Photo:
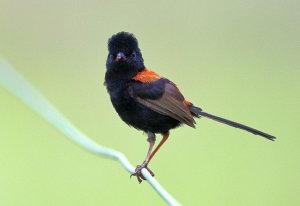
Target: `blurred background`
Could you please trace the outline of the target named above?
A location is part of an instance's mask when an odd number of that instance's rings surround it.
[[[142,162],[148,147],[145,134],[129,127],[121,121],[111,105],[106,89],[103,85],[107,52],[107,39],[113,34],[120,31],[133,32],[138,39],[147,67],[177,83],[187,98],[207,111],[248,125],[279,137],[275,142],[203,118],[197,121],[197,130],[184,126],[171,132],[171,137],[151,163],[150,168],[154,171],[159,182],[177,199],[185,205],[300,205],[300,175],[300,60],[300,2],[295,0],[235,1],[95,1],[74,1],[0,0],[0,56],[11,64],[69,119],[81,130],[99,143],[123,152],[134,166]],[[25,205],[164,205],[163,201],[147,183],[138,184],[135,179],[129,179],[129,174],[116,162],[90,154],[69,140],[2,87],[0,87],[0,205],[6,206]]]

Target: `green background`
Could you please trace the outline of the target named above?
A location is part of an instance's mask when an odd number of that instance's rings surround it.
[[[206,111],[246,124],[277,136],[277,141],[272,142],[260,137],[203,118],[197,121],[197,130],[184,126],[171,132],[171,137],[150,165],[160,183],[177,199],[185,205],[279,205],[300,205],[300,64],[300,1],[258,1],[107,1],[32,1],[0,0],[0,55],[9,62],[67,117],[80,129],[101,144],[122,151],[134,165],[142,162],[148,146],[145,135],[129,127],[121,121],[111,105],[107,92],[103,85],[107,52],[107,40],[112,34],[123,30],[133,32],[139,40],[146,66],[176,83],[188,99]],[[25,205],[164,205],[163,201],[147,183],[139,184],[116,162],[90,154],[70,141],[7,91],[0,87],[0,206]]]

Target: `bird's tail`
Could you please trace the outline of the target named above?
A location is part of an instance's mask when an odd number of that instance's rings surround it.
[[[197,117],[201,117],[202,116],[228,125],[234,127],[250,132],[256,135],[259,135],[273,141],[277,138],[273,136],[263,132],[247,126],[236,122],[219,117],[205,112],[201,109],[197,107],[192,105],[190,109],[191,113],[195,116]]]

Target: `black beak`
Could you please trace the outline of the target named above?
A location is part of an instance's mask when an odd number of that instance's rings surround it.
[[[123,52],[119,52],[116,57],[116,60],[115,61],[117,62],[121,60],[125,59],[125,56]]]

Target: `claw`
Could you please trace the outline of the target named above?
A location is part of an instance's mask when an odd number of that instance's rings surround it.
[[[131,174],[130,177],[131,178],[132,176],[136,176],[139,183],[140,183],[144,180],[146,180],[141,171],[142,171],[143,168],[147,169],[148,172],[153,176],[154,176],[154,173],[146,166],[148,165],[144,163],[141,165],[137,165],[136,170],[135,168],[135,173]]]

